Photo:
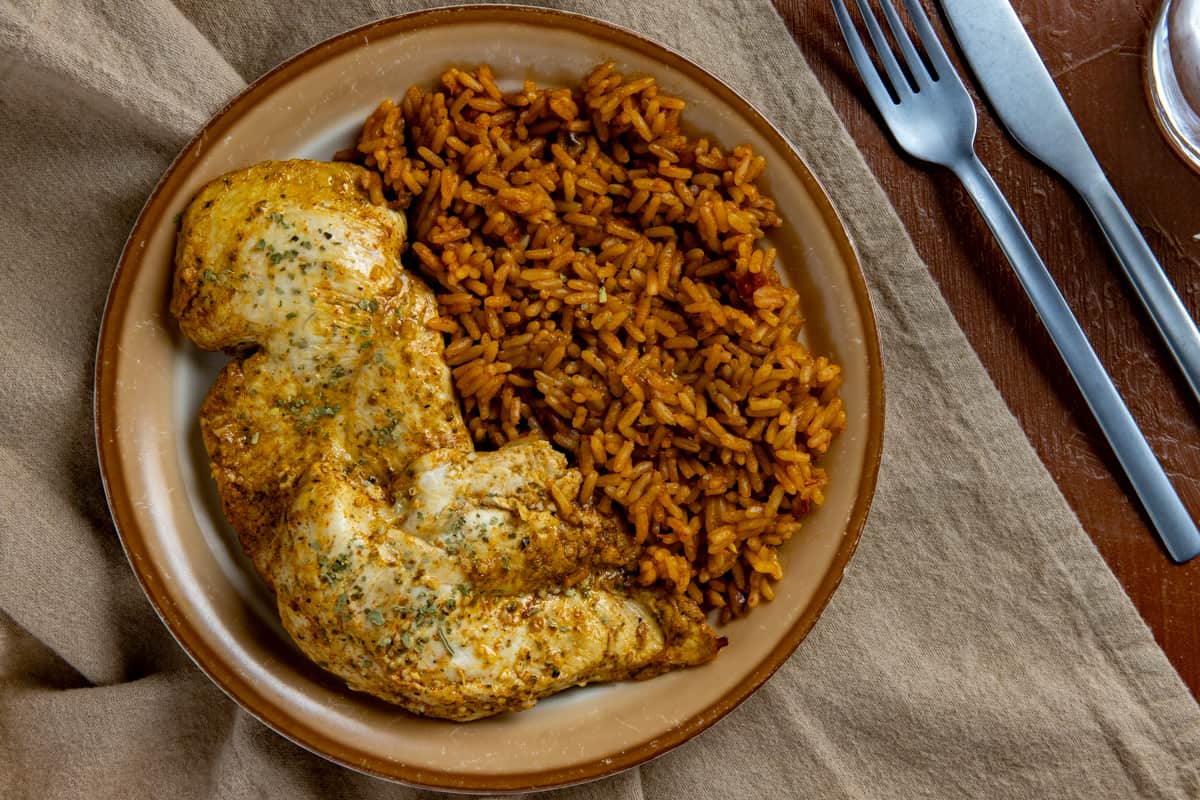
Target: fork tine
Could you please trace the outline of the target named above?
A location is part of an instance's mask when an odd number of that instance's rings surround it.
[[[838,23],[852,58],[872,100],[881,112],[895,104],[882,77],[879,73],[856,28],[844,0],[831,0]]]
[[[929,70],[916,50],[908,32],[898,14],[892,0],[878,0],[889,27],[900,49],[911,74],[918,87],[922,84],[922,76],[929,74]],[[930,75],[936,81],[937,75]]]
[[[911,94],[912,89],[890,46],[876,17],[869,4],[869,0],[855,0],[877,55],[889,77],[893,88],[898,97],[902,97],[906,94]]]
[[[903,0],[917,33],[932,66],[935,80],[948,79],[962,85],[957,73],[921,5],[920,0]]]

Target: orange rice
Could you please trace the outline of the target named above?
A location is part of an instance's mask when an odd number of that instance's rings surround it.
[[[624,77],[609,63],[598,66],[575,88],[539,88],[529,81],[512,94],[501,91],[490,68],[449,69],[434,92],[411,86],[399,105],[387,100],[366,120],[356,149],[338,155],[364,164],[378,175],[376,199],[410,211],[412,265],[435,282],[441,316],[432,324],[448,336],[445,353],[476,444],[498,446],[524,435],[544,435],[570,455],[584,477],[578,500],[626,518],[643,548],[638,582],[666,584],[731,619],[773,597],[772,582],[783,576],[778,547],[800,531],[804,514],[822,501],[827,477],[818,460],[845,424],[839,365],[810,353],[796,338],[803,324],[797,292],[781,284],[764,232],[781,224],[773,201],[757,186],[767,162],[743,144],[726,152],[709,139],[685,135],[680,126],[685,101],[662,93],[653,77]]]

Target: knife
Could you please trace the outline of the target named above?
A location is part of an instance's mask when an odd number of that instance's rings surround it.
[[[1101,168],[1009,0],[939,0],[960,49],[997,116],[1020,145],[1076,189],[1094,215],[1137,294],[1182,371],[1195,396],[1200,400],[1200,331]]]

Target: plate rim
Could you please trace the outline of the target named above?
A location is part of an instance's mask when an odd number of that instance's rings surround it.
[[[883,364],[876,316],[859,256],[845,223],[825,189],[794,145],[756,106],[722,80],[676,50],[639,32],[585,14],[522,4],[484,3],[440,6],[377,19],[322,40],[297,53],[253,81],[209,118],[167,167],[141,209],[119,257],[102,311],[93,372],[93,425],[102,485],[120,544],[143,591],[158,617],[195,665],[236,704],[274,732],[322,758],[364,774],[425,789],[466,793],[542,791],[593,781],[630,769],[672,750],[713,725],[759,689],[797,649],[826,608],[855,553],[870,512],[882,458],[885,410]],[[115,437],[116,365],[120,358],[117,320],[124,320],[140,250],[134,244],[142,231],[156,228],[168,211],[164,200],[181,181],[182,164],[282,85],[335,56],[401,33],[473,16],[517,18],[542,17],[559,27],[591,29],[688,75],[732,107],[763,136],[781,145],[793,173],[804,185],[842,257],[864,329],[867,358],[867,432],[859,490],[833,560],[816,589],[813,600],[763,660],[750,673],[712,704],[661,735],[649,737],[636,746],[576,765],[516,773],[459,773],[424,768],[373,757],[330,736],[264,697],[254,685],[223,663],[215,648],[207,647],[175,607],[158,567],[145,555],[121,463],[119,440]]]

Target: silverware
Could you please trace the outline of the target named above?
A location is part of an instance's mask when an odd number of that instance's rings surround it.
[[[1173,559],[1183,563],[1200,553],[1200,533],[1170,482],[1007,201],[973,150],[977,121],[975,107],[917,0],[903,0],[929,63],[922,61],[891,0],[878,0],[908,73],[907,77],[867,0],[856,1],[882,70],[876,68],[843,0],[831,0],[850,53],[871,97],[899,146],[916,158],[947,167],[960,179],[997,239],[1125,471],[1162,542]]]
[[[1020,145],[1076,189],[1095,216],[1132,285],[1197,397],[1200,401],[1200,331],[1098,163],[1009,0],[939,0],[956,40],[997,116]]]

